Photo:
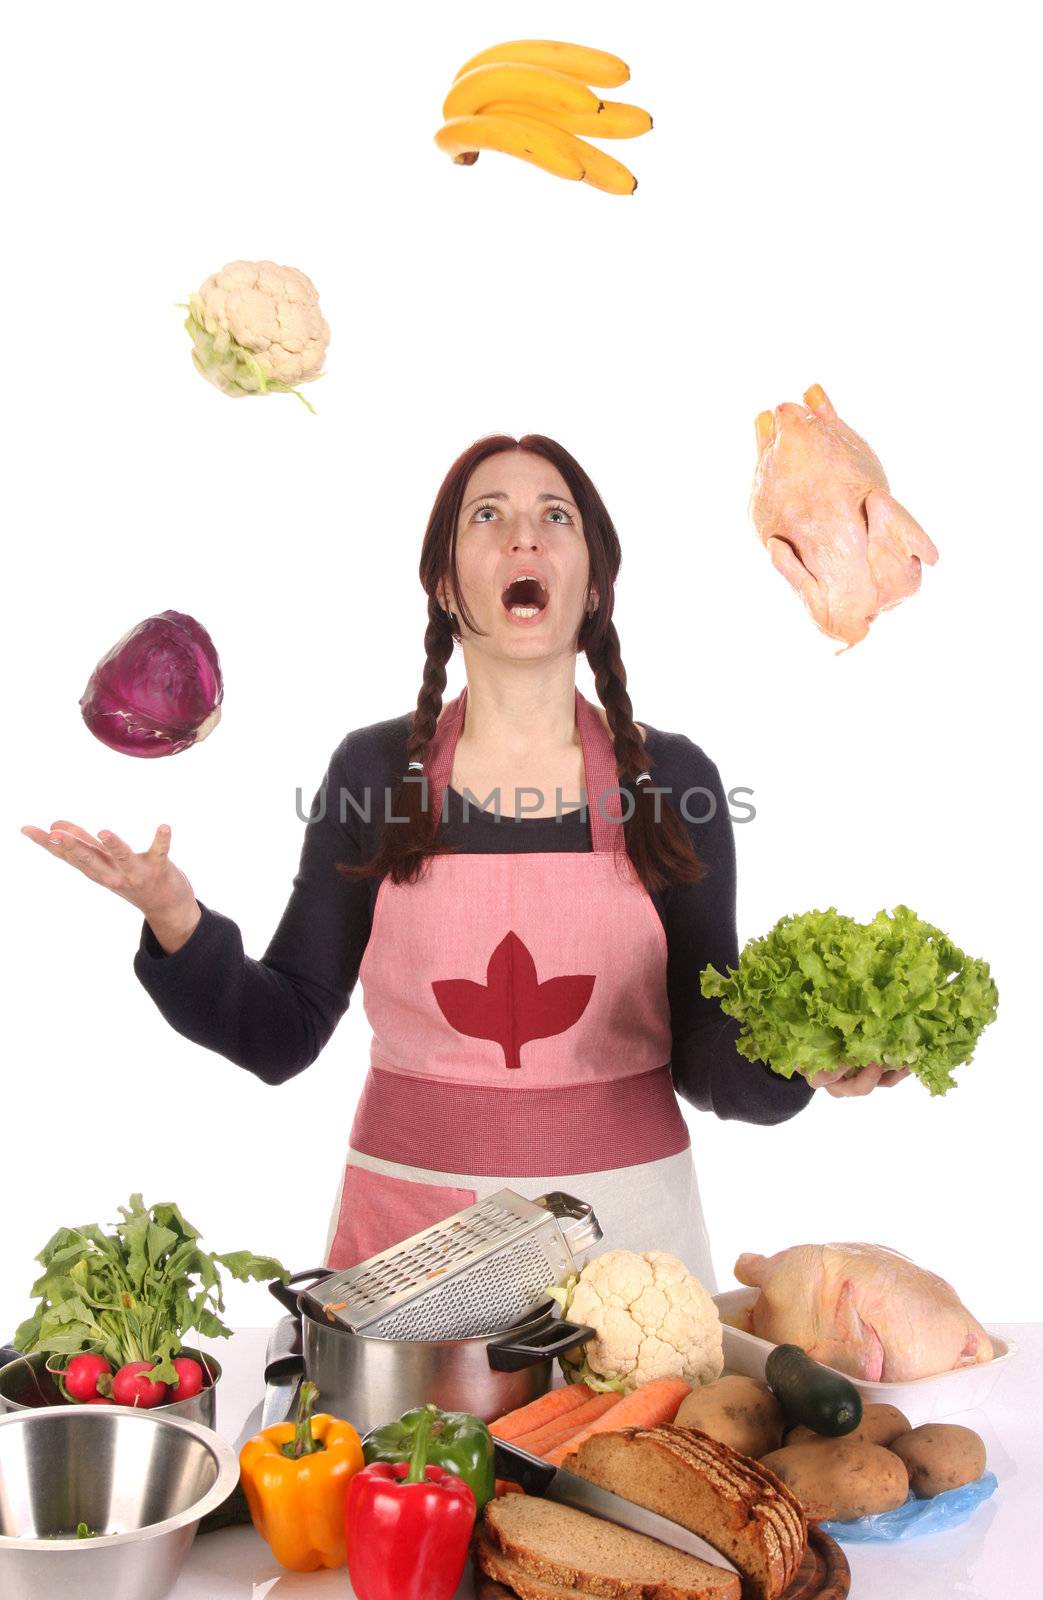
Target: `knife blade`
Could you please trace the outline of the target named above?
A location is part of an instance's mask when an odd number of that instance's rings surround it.
[[[677,1550],[693,1555],[711,1564],[740,1575],[739,1568],[707,1540],[675,1521],[638,1505],[563,1468],[556,1468],[545,1461],[498,1439],[494,1439],[496,1476],[519,1483],[526,1493],[545,1497],[654,1539]]]

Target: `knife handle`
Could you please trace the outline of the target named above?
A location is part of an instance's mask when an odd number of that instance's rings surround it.
[[[556,1476],[557,1469],[552,1465],[494,1436],[495,1471],[497,1476],[519,1484],[527,1494],[544,1495]]]
[[[302,1331],[300,1322],[290,1315],[281,1319],[274,1327],[269,1338],[266,1354],[264,1375],[266,1383],[286,1381],[303,1373]]]

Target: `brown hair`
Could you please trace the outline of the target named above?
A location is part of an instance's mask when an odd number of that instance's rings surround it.
[[[456,563],[457,527],[467,485],[478,464],[496,454],[520,450],[542,457],[559,471],[581,516],[589,556],[590,584],[600,599],[595,613],[586,615],[579,633],[577,650],[585,652],[611,730],[620,784],[632,781],[652,766],[635,723],[618,637],[613,623],[614,583],[622,558],[617,532],[595,486],[580,464],[559,444],[543,435],[510,436],[492,435],[474,442],[452,465],[436,496],[422,546],[419,575],[428,598],[424,672],[407,746],[407,762],[422,762],[442,709],[447,663],[460,636],[458,627],[436,598],[439,584],[448,576],[462,622],[477,632],[459,587]],[[642,884],[651,891],[676,883],[701,881],[706,870],[695,853],[688,833],[666,796],[659,796],[660,816],[656,821],[656,798],[644,782],[635,788],[633,810],[622,831],[627,856]],[[416,882],[428,857],[456,852],[438,839],[439,809],[430,809],[426,775],[406,772],[395,791],[393,816],[409,820],[385,825],[380,845],[372,861],[360,866],[339,865],[339,870],[349,877],[390,876],[395,883]]]

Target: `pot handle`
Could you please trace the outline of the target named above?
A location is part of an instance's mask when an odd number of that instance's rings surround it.
[[[507,1372],[523,1370],[544,1361],[551,1360],[594,1337],[596,1332],[592,1327],[559,1320],[551,1320],[543,1329],[528,1336],[500,1340],[487,1346],[487,1354],[490,1367],[494,1370]]]
[[[328,1268],[306,1269],[293,1275],[284,1283],[279,1278],[268,1283],[269,1291],[277,1301],[295,1317],[300,1317],[299,1294],[305,1288],[312,1287],[332,1275],[332,1269]],[[295,1290],[292,1285],[302,1284],[301,1291]]]

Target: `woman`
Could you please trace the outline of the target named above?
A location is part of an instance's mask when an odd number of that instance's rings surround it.
[[[594,1204],[609,1246],[673,1250],[710,1287],[714,1276],[687,1131],[676,1096],[719,1116],[773,1124],[798,1113],[813,1091],[801,1077],[787,1081],[736,1052],[737,1026],[699,993],[700,968],[737,963],[731,823],[716,767],[686,737],[635,724],[612,614],[621,547],[592,480],[562,447],[541,435],[479,440],[453,465],[434,503],[419,568],[428,601],[425,668],[415,713],[351,732],[335,752],[310,816],[294,891],[263,961],[246,958],[236,924],[199,903],[169,856],[170,828],[161,827],[144,855],[104,831],[96,839],[68,822],[28,835],[139,907],[146,916],[134,969],[164,1015],[179,1032],[276,1084],[309,1066],[327,1042],[359,977],[373,1036],[370,1068],[357,1110],[326,1254],[330,1266],[347,1267],[505,1185],[530,1196],[561,1187]],[[868,1069],[848,1083],[829,1076],[830,1093],[858,1093],[905,1075]],[[467,688],[443,707],[447,663],[458,641],[463,649]],[[594,708],[575,688],[576,652],[586,652],[602,708]]]

